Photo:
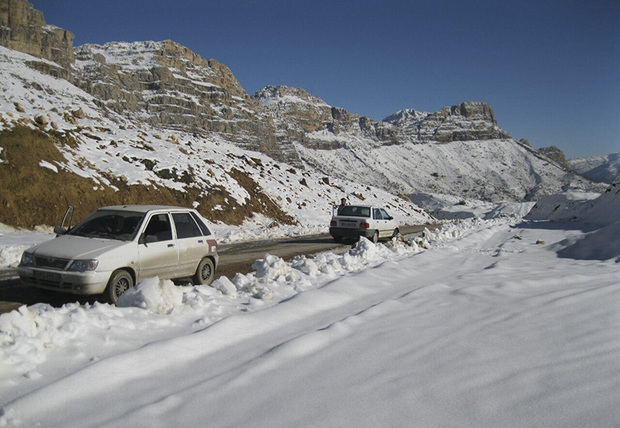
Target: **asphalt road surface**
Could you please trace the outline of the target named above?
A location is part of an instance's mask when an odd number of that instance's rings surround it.
[[[310,256],[317,253],[328,251],[343,253],[351,248],[351,244],[340,244],[335,242],[329,234],[322,234],[272,240],[256,241],[224,245],[217,247],[220,258],[215,277],[225,276],[232,280],[236,273],[248,273],[253,271],[252,264],[258,259],[262,259],[267,254],[278,256],[288,261],[297,255]],[[87,303],[95,303],[101,296],[83,296],[45,291],[22,285],[15,271],[0,271],[0,314],[14,310],[23,305],[32,305],[38,303],[46,303],[58,308],[67,303],[78,302],[82,304]],[[400,226],[401,232],[404,236],[420,233],[425,228],[433,229],[438,225],[416,225],[414,226]]]

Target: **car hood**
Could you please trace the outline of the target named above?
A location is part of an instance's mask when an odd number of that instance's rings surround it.
[[[62,235],[55,238],[35,246],[32,250],[35,255],[67,259],[88,259],[95,258],[104,253],[116,249],[129,243],[128,241],[121,241],[104,239],[88,238],[78,236]]]

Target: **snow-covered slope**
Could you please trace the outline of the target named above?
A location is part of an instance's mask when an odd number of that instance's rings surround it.
[[[606,183],[615,183],[620,182],[620,152],[608,155],[597,157],[585,158],[569,160],[568,163],[573,170],[593,180]]]
[[[331,105],[299,88],[269,86],[250,97],[226,66],[214,60],[207,60],[174,41],[115,42],[77,47],[61,64],[4,48],[0,49],[0,173],[4,186],[0,191],[4,204],[0,221],[24,227],[57,222],[66,204],[81,204],[85,213],[102,204],[131,203],[170,203],[195,206],[212,220],[237,225],[259,213],[279,224],[306,223],[311,219],[326,225],[330,203],[348,195],[353,201],[378,202],[410,214],[411,220],[420,221],[428,218],[395,194],[444,193],[472,199],[521,201],[572,189],[597,190],[596,185],[570,172],[514,139],[501,129],[489,104],[469,101],[428,114],[405,110],[379,122]],[[30,11],[33,5],[23,1],[19,2]],[[21,15],[11,17],[18,22]]]
[[[329,205],[347,196],[351,202],[385,203],[396,217],[405,222],[425,222],[431,218],[406,200],[377,187],[336,178],[310,170],[304,171],[276,161],[261,153],[248,151],[214,133],[208,137],[141,124],[99,106],[95,98],[67,81],[44,74],[27,66],[27,61],[46,61],[0,47],[0,132],[4,135],[18,127],[42,131],[51,137],[58,154],[35,153],[33,158],[24,159],[20,154],[27,147],[0,142],[0,165],[8,174],[16,161],[29,162],[47,173],[42,179],[51,184],[66,172],[93,182],[85,200],[109,189],[122,190],[126,187],[137,186],[151,188],[155,194],[164,189],[192,196],[187,204],[193,204],[209,219],[235,224],[255,213],[279,222],[291,222],[326,229],[331,213]],[[3,191],[8,195],[27,191],[32,181],[25,186],[16,182],[15,188],[4,187]],[[58,212],[46,224],[55,224],[65,207],[60,203],[56,208]],[[2,211],[5,216],[12,212],[26,211],[28,207],[13,206]],[[49,190],[58,194],[57,200],[63,200],[64,187],[60,185]],[[245,211],[240,220],[233,220],[230,210]],[[69,199],[66,203],[80,204]]]
[[[434,113],[424,113],[408,110],[389,117],[385,122],[375,122],[330,106],[318,98],[293,88],[279,87],[261,91],[257,96],[274,117],[276,126],[280,129],[294,130],[293,135],[303,136],[293,141],[300,158],[309,168],[350,180],[376,184],[395,192],[410,193],[443,193],[493,201],[514,200],[535,200],[538,196],[574,189],[590,189],[597,188],[588,181],[568,171],[523,143],[511,138],[497,124],[492,110],[485,103],[466,103]]]
[[[0,426],[201,426],[288,426],[351,427],[405,426],[514,427],[526,426],[613,427],[620,418],[620,346],[618,327],[620,249],[608,236],[513,218],[458,221],[411,241],[374,245],[366,240],[343,255],[328,253],[286,261],[268,255],[254,264],[255,273],[216,280],[212,286],[175,286],[171,281],[146,280],[126,295],[120,306],[69,304],[57,309],[41,304],[0,315],[0,404]],[[581,258],[588,249],[602,251]],[[618,199],[612,192],[603,204]]]

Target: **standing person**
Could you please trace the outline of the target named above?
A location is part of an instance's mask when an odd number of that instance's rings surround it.
[[[339,206],[338,205],[338,209],[337,211],[339,215],[341,211],[347,204],[346,198],[341,198],[341,202]]]

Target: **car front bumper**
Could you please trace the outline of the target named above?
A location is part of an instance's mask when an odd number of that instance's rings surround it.
[[[44,269],[20,265],[18,268],[18,273],[22,282],[26,285],[48,290],[85,295],[99,294],[103,293],[106,287],[110,276],[110,272],[99,272],[95,271],[83,272],[72,272]]]

